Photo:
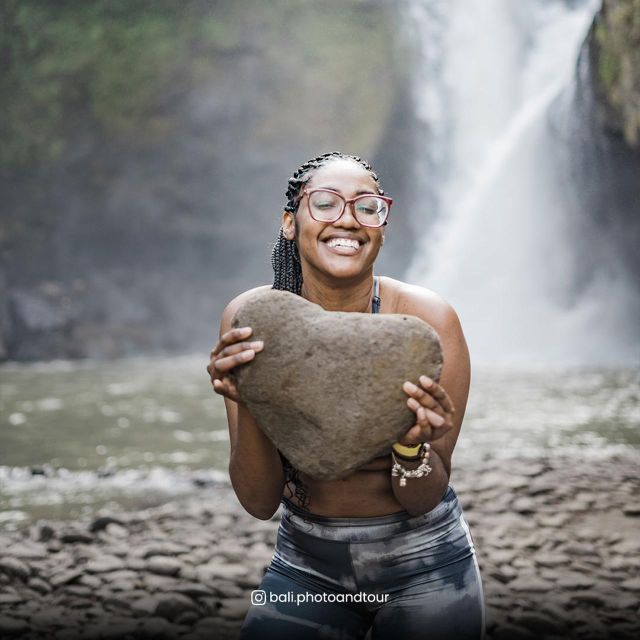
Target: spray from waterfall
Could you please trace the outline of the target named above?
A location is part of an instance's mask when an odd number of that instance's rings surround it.
[[[549,123],[550,106],[571,109],[571,101],[558,99],[570,91],[575,78],[578,54],[600,2],[593,0],[572,3],[561,0],[524,0],[517,3],[500,0],[455,0],[445,3],[434,0],[414,0],[407,5],[418,42],[428,38],[430,44],[420,48],[422,63],[415,81],[416,111],[423,123],[424,151],[419,163],[423,175],[416,176],[417,189],[430,189],[436,220],[425,232],[409,271],[408,279],[438,292],[459,311],[474,362],[518,366],[547,365],[610,364],[639,360],[640,354],[630,351],[636,329],[628,320],[637,312],[624,269],[613,258],[601,264],[577,295],[576,283],[581,280],[582,243],[574,224],[577,198],[565,176],[569,174],[561,164],[568,155],[558,152],[563,140]],[[428,216],[431,212],[416,211],[414,216]]]

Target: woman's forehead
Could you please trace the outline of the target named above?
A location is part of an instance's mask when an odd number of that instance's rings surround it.
[[[326,188],[350,188],[359,187],[375,191],[377,191],[377,186],[370,172],[357,162],[350,160],[341,158],[330,161],[313,171],[307,186],[317,188],[321,187]]]

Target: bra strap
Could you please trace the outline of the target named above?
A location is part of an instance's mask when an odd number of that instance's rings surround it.
[[[372,303],[372,314],[376,314],[380,312],[380,305],[381,303],[379,295],[379,280],[378,276],[374,276],[374,285]]]

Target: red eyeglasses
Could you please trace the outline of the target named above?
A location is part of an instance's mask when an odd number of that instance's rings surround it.
[[[355,218],[361,226],[377,228],[385,225],[393,200],[389,197],[372,194],[363,194],[351,199],[346,199],[338,193],[328,189],[303,190],[303,195],[308,196],[308,210],[311,217],[318,222],[329,223],[335,222],[344,214],[347,204],[351,204]]]

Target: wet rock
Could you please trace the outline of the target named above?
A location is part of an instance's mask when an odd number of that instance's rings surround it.
[[[93,574],[107,573],[126,568],[125,567],[125,563],[118,557],[111,555],[105,555],[93,560],[89,561],[86,566],[86,571]]]
[[[535,634],[538,638],[542,637],[545,638],[552,634],[562,635],[566,628],[557,622],[549,618],[536,613],[521,613],[513,617],[518,625]]]
[[[52,591],[52,587],[48,583],[43,580],[39,578],[31,578],[28,583],[28,587],[33,590],[42,595],[46,595]]]
[[[17,593],[0,593],[0,605],[10,605],[22,602],[26,599],[23,596]]]
[[[149,558],[153,556],[174,556],[188,553],[192,550],[190,547],[167,541],[167,542],[147,544],[142,546],[136,550],[136,555],[143,558]]]
[[[558,586],[564,589],[587,589],[594,586],[595,582],[593,578],[583,574],[575,572],[568,573],[564,573],[560,575],[557,582]]]
[[[252,340],[264,340],[265,347],[250,364],[236,368],[239,392],[260,426],[293,465],[315,478],[332,479],[343,477],[375,457],[387,453],[391,445],[415,423],[415,414],[408,409],[402,385],[405,380],[416,382],[422,373],[438,380],[443,362],[437,334],[423,321],[410,316],[328,312],[296,295],[286,292],[269,290],[257,293],[239,309],[233,321],[233,326],[250,326],[254,328]],[[331,403],[327,402],[327,385],[331,386]]]
[[[181,627],[173,624],[161,617],[152,617],[154,618],[144,619],[141,621],[137,632],[141,637],[164,640],[172,640],[180,635]]]
[[[182,614],[188,612],[194,612],[199,609],[192,599],[182,594],[174,593],[160,596],[155,612],[156,615],[172,621],[179,617]]]
[[[27,580],[30,574],[30,569],[25,563],[15,558],[9,557],[0,558],[0,572],[3,572],[8,575],[17,577],[23,581]]]
[[[56,534],[55,530],[50,524],[46,523],[38,523],[35,528],[34,536],[36,541],[41,542],[48,542],[54,538]]]
[[[150,572],[165,576],[175,576],[180,573],[182,566],[181,562],[173,558],[161,556],[152,556],[147,562],[147,568]]]
[[[523,515],[529,515],[535,513],[536,509],[536,503],[533,499],[526,497],[521,497],[514,500],[512,506],[513,510]]]
[[[0,637],[8,637],[21,635],[28,630],[28,625],[25,621],[2,615],[0,618]]]
[[[90,532],[95,533],[105,530],[110,524],[115,524],[119,525],[124,526],[124,522],[120,519],[116,518],[112,516],[99,516],[93,520],[89,528]]]
[[[539,552],[534,556],[534,560],[537,565],[545,567],[556,567],[565,565],[570,561],[569,556],[563,553],[543,552]]]
[[[135,612],[144,615],[152,615],[155,611],[159,601],[157,597],[153,596],[148,596],[135,600],[131,605],[131,609]]]
[[[246,598],[230,598],[222,601],[219,612],[222,617],[230,619],[241,619],[245,617],[249,606],[249,600]]]
[[[620,584],[621,588],[627,591],[640,592],[640,578],[630,578],[632,579],[625,580]]]
[[[513,624],[502,624],[492,631],[491,636],[492,640],[527,640],[535,638],[535,635],[524,628]]]
[[[66,543],[76,543],[89,544],[94,541],[94,537],[88,532],[75,529],[68,529],[60,532],[59,538],[61,542]]]
[[[24,542],[13,544],[8,548],[6,550],[7,555],[23,560],[42,560],[47,558],[48,554],[45,546],[37,543]]]
[[[636,503],[627,505],[623,508],[623,512],[625,516],[632,517],[640,517],[640,503]]]
[[[520,576],[509,584],[510,588],[515,591],[521,592],[544,593],[553,588],[554,583],[540,578],[532,577],[526,577]]]
[[[76,568],[78,569],[73,569],[63,570],[59,572],[52,575],[49,580],[50,584],[54,587],[58,587],[63,585],[68,584],[81,577],[84,573],[82,569]]]

